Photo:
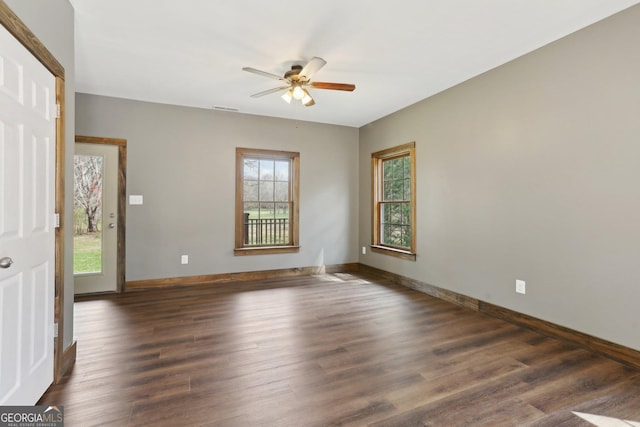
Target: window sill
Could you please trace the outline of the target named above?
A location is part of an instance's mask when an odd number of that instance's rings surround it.
[[[403,259],[412,261],[416,261],[416,254],[412,252],[384,246],[376,245],[370,245],[372,252],[374,252],[396,257]]]
[[[251,255],[275,254],[282,253],[295,253],[299,252],[300,246],[266,246],[262,247],[254,247],[238,248],[234,249],[234,255],[238,256]]]

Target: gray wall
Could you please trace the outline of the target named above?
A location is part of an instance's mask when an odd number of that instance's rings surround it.
[[[66,139],[65,156],[68,160],[73,158],[74,123],[75,64],[74,41],[74,11],[68,0],[5,0],[5,2],[47,48],[65,69],[65,86],[66,122],[65,131]],[[72,180],[67,179],[65,183],[65,222],[67,226],[65,232],[65,265],[64,269],[65,297],[64,315],[65,319],[63,335],[64,347],[68,347],[73,341],[73,302],[74,298],[72,246],[73,242],[72,230],[73,194],[73,185]],[[73,176],[72,163],[67,162],[65,168],[66,176]]]
[[[640,350],[640,58],[640,6],[634,7],[498,68],[360,129],[360,245],[370,244],[370,154],[378,150],[415,140],[417,161],[417,262],[411,262],[377,254],[360,255],[360,262],[458,292]],[[527,295],[515,294],[515,279],[526,280]]]
[[[77,93],[76,133],[90,136],[124,138],[128,140],[127,194],[144,195],[143,206],[127,206],[126,280],[138,280],[337,264],[357,262],[358,174],[356,169],[358,154],[358,129],[352,128],[142,102]],[[300,195],[300,253],[234,257],[235,147],[258,148],[301,152]],[[180,265],[180,254],[189,254],[189,265]]]

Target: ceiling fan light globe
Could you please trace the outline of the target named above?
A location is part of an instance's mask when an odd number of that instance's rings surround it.
[[[282,99],[286,101],[284,102],[290,103],[293,96],[292,94],[292,90],[290,89],[282,95]]]
[[[314,104],[315,103],[312,97],[309,92],[305,89],[303,89],[304,95],[301,100],[301,103],[306,106],[309,106]]]
[[[295,88],[293,88],[293,92],[292,95],[294,99],[299,100],[303,99],[305,95],[305,93],[303,89],[299,86],[295,86]]]

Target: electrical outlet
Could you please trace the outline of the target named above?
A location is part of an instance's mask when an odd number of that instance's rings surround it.
[[[526,282],[522,280],[516,280],[516,285],[515,289],[517,293],[524,294],[526,294]]]
[[[365,255],[366,255],[367,252],[366,247],[366,246],[362,246],[362,254]]]
[[[187,264],[189,263],[189,259],[188,255],[182,255],[181,258],[181,264]]]

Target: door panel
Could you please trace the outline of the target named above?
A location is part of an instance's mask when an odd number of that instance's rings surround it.
[[[22,345],[21,340],[22,336],[20,332],[22,306],[15,304],[5,304],[5,301],[22,301],[22,291],[23,287],[22,274],[17,274],[0,280],[0,301],[2,301],[2,311],[0,314],[0,342],[2,346],[0,365],[0,403],[5,396],[13,396],[20,385],[20,379],[19,370],[14,368],[20,363]],[[12,347],[4,343],[13,343]]]
[[[45,283],[50,274],[50,263],[43,263],[33,268],[31,272],[31,277],[29,291],[24,301],[28,301],[30,317],[28,324],[30,328],[27,335],[29,338],[29,358],[32,369],[46,362],[48,355],[47,343],[51,335],[49,319],[53,314],[46,300],[40,297],[38,293],[38,288],[40,284]]]
[[[39,139],[33,135],[32,144],[32,156],[30,169],[35,172],[32,173],[33,179],[31,192],[33,207],[32,206],[33,222],[32,233],[47,233],[49,230],[49,223],[51,219],[49,209],[53,205],[53,201],[49,199],[52,195],[49,190],[52,186],[51,180],[53,176],[51,169],[51,162],[48,156],[53,152],[52,141],[48,138]]]
[[[0,172],[0,188],[4,191],[0,195],[0,211],[4,213],[0,219],[0,239],[7,238],[17,238],[21,220],[23,216],[23,208],[22,204],[15,205],[12,210],[5,205],[13,200],[18,200],[20,189],[24,187],[23,177],[20,171],[20,160],[16,161],[11,160],[21,159],[21,154],[24,150],[23,141],[19,134],[17,126],[8,122],[6,123],[0,118],[0,164],[1,168]],[[9,141],[14,141],[10,145]]]
[[[55,79],[4,27],[0,27],[0,131],[0,258],[10,257],[14,263],[0,271],[0,405],[34,405],[53,381],[55,237],[55,87]]]

